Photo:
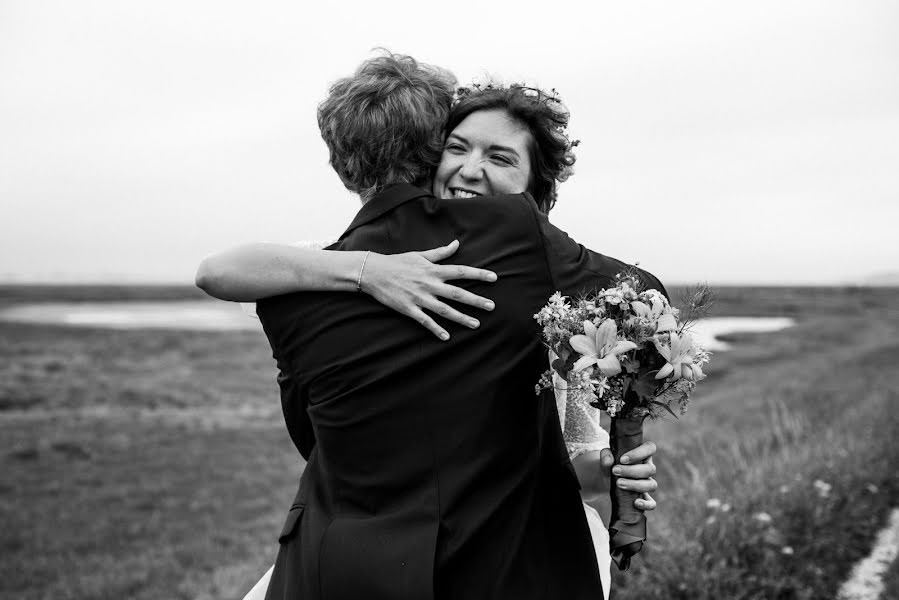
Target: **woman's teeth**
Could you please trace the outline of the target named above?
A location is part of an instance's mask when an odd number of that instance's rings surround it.
[[[458,199],[466,199],[475,197],[479,195],[479,194],[463,190],[453,189],[452,194],[453,198]]]

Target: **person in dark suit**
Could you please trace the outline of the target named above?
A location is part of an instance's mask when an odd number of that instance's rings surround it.
[[[281,535],[281,544],[267,598],[595,598],[601,586],[575,477],[561,433],[553,397],[534,397],[533,387],[547,360],[533,315],[555,290],[570,295],[605,286],[628,265],[585,249],[549,223],[532,194],[481,195],[475,190],[454,188],[452,201],[439,200],[420,188],[430,169],[427,160],[396,170],[404,153],[372,152],[372,146],[345,142],[365,127],[321,116],[330,106],[347,106],[347,93],[368,76],[361,71],[335,86],[319,117],[332,152],[332,163],[347,185],[367,200],[352,224],[330,250],[347,256],[364,249],[355,288],[366,291],[366,262],[375,256],[401,254],[460,240],[456,260],[497,274],[496,283],[472,279],[444,290],[447,296],[481,303],[487,291],[497,307],[474,328],[450,324],[448,343],[423,335],[417,323],[387,309],[372,296],[335,290],[286,294],[262,300],[257,309],[279,366],[284,414],[292,439],[308,462],[300,488]],[[387,107],[384,114],[409,115],[408,98]],[[648,286],[664,290],[654,276],[644,274]],[[632,476],[645,479],[645,469]]]

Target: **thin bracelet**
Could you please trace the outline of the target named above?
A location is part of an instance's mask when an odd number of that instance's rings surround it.
[[[361,293],[361,282],[364,269],[366,263],[371,251],[367,251],[362,263],[357,281],[357,286],[356,291]]]

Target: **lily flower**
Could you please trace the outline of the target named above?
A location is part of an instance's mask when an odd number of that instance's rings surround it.
[[[621,366],[618,355],[637,348],[636,343],[617,339],[617,326],[613,319],[605,319],[598,328],[590,321],[584,321],[585,335],[575,335],[570,338],[569,342],[573,349],[583,356],[574,363],[573,371],[579,371],[595,364],[600,371],[607,377],[614,376],[621,372]]]
[[[666,312],[659,317],[656,330],[658,332],[674,332],[677,328],[677,322],[673,314]]]
[[[693,363],[696,351],[692,338],[689,333],[679,336],[674,332],[670,332],[670,347],[662,344],[656,339],[653,344],[667,362],[656,375],[654,379],[662,379],[672,375],[674,381],[682,378],[690,380],[697,379],[702,379],[704,375],[699,365]]]
[[[671,313],[671,309],[658,298],[652,298],[651,303],[652,307],[641,301],[637,301],[631,302],[631,307],[637,316],[657,323],[656,332],[662,332],[673,331],[677,329],[677,325],[676,320]]]
[[[652,307],[641,301],[635,301],[631,302],[631,307],[636,315],[643,318],[657,320],[664,310],[664,306],[662,302],[656,299],[651,300]]]

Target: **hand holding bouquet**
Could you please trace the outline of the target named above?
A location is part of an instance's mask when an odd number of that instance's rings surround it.
[[[607,412],[612,419],[610,437],[616,462],[628,451],[642,444],[642,424],[644,419],[685,412],[689,398],[697,382],[705,377],[701,368],[709,359],[709,353],[701,348],[687,331],[688,324],[708,308],[711,296],[708,286],[700,286],[686,298],[687,315],[680,321],[680,310],[671,306],[667,298],[655,289],[642,290],[638,272],[617,275],[615,286],[584,297],[573,303],[557,292],[534,318],[543,327],[542,340],[558,357],[539,381],[537,392],[552,386],[552,370],[567,382],[568,394]],[[611,556],[622,571],[628,568],[631,557],[641,549],[646,536],[646,519],[642,512],[633,507],[637,493],[619,489],[613,476],[611,491],[612,515],[609,527]]]

